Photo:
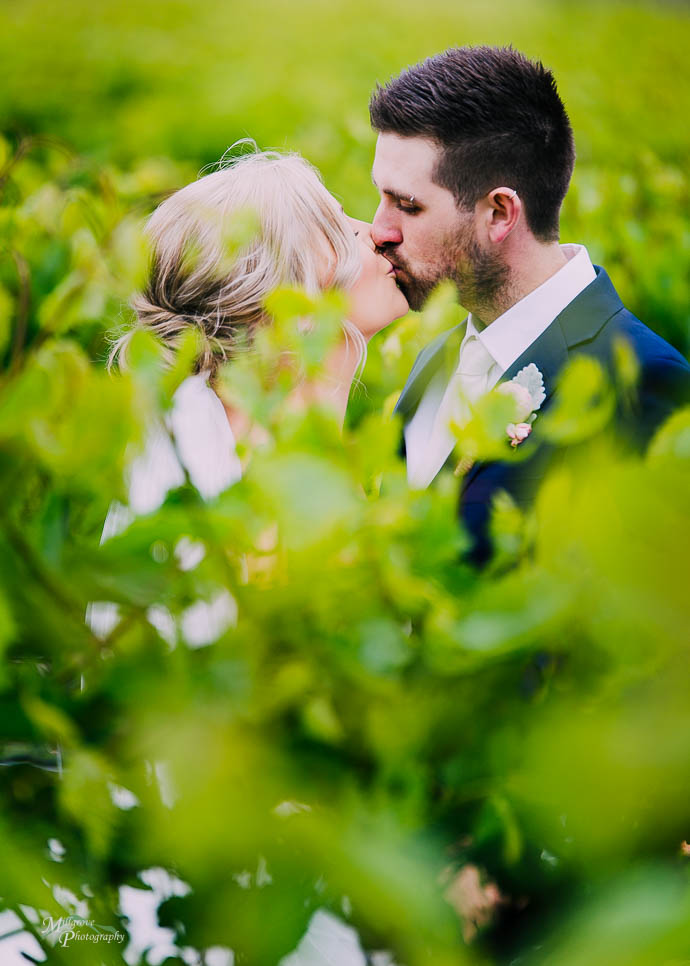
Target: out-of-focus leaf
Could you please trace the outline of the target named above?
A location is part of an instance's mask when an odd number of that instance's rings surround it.
[[[507,429],[508,424],[515,420],[515,404],[513,398],[497,393],[488,393],[478,401],[472,409],[472,416],[466,425],[458,425],[451,422],[451,429],[458,439],[456,451],[461,464],[466,463],[469,467],[475,460],[498,460],[519,459],[522,455],[519,447],[511,449]]]
[[[95,751],[83,749],[73,749],[65,763],[64,776],[59,788],[60,803],[66,814],[79,826],[83,829],[89,847],[98,858],[106,855],[114,830],[116,815],[116,809],[112,801],[108,786],[112,778],[108,763],[102,755]]]
[[[398,626],[389,620],[373,618],[362,623],[359,628],[360,641],[359,656],[363,665],[376,673],[385,673],[399,668],[408,662],[412,656],[408,642]]]
[[[110,247],[111,270],[122,286],[124,292],[133,292],[142,289],[145,285],[150,256],[149,245],[140,220],[132,218],[124,218],[116,227],[111,236]]]
[[[235,210],[230,217],[224,218],[221,224],[221,248],[223,255],[222,270],[227,272],[231,268],[236,256],[258,239],[261,229],[261,224],[258,212],[254,207],[247,206]]]
[[[490,526],[491,537],[494,550],[493,566],[497,569],[515,562],[525,545],[527,526],[525,515],[506,491],[500,491],[493,499]]]
[[[342,739],[343,729],[331,704],[325,696],[320,696],[312,699],[306,703],[302,715],[305,727],[309,734],[320,740],[336,744]]]
[[[266,308],[278,323],[303,317],[307,318],[312,315],[316,307],[316,300],[297,288],[285,286],[277,289],[269,295],[266,301]]]
[[[599,361],[583,354],[573,357],[559,379],[557,398],[550,410],[540,418],[540,429],[550,441],[561,445],[577,443],[601,431],[611,420],[615,407],[615,394]]]
[[[316,544],[338,528],[353,528],[361,515],[361,509],[345,475],[335,467],[311,454],[292,453],[275,458],[261,465],[257,462],[254,479],[264,500],[278,521],[282,539],[288,547],[305,549]]]
[[[640,373],[639,361],[630,343],[622,337],[617,337],[613,343],[613,363],[616,389],[620,397],[630,402],[634,399]]]
[[[648,449],[648,458],[651,463],[659,465],[664,464],[668,465],[675,460],[685,461],[690,459],[690,407],[674,412],[657,432]]]
[[[546,951],[536,953],[527,960],[533,966],[554,962],[567,966],[651,966],[655,963],[683,964],[690,941],[690,903],[687,887],[679,878],[663,867],[646,866],[617,879],[606,888],[600,886],[560,928],[546,945]]]
[[[472,651],[489,652],[513,648],[531,640],[540,640],[564,618],[572,601],[571,590],[538,571],[525,570],[513,573],[496,583],[486,595],[479,594],[471,603],[469,615],[460,620],[456,630],[458,643],[462,648]]]
[[[53,705],[48,704],[36,696],[29,696],[24,699],[23,706],[26,714],[39,731],[45,734],[46,738],[52,741],[58,741],[69,747],[76,747],[78,736],[75,724],[69,716],[61,709]]]
[[[561,703],[542,719],[535,720],[529,734],[524,735],[524,764],[509,783],[522,800],[530,803],[532,814],[542,825],[545,847],[556,853],[566,853],[575,863],[625,859],[635,854],[641,841],[664,843],[669,855],[676,849],[675,840],[681,841],[684,824],[684,788],[687,777],[685,751],[690,733],[690,718],[683,704],[683,689],[667,677],[639,689],[639,700],[627,696],[614,702],[605,696],[585,695]],[[665,822],[659,826],[658,815],[663,813]]]
[[[164,373],[162,382],[164,392],[170,399],[183,380],[192,372],[201,347],[201,339],[199,331],[195,328],[189,328],[183,332],[176,347],[173,365]]]
[[[134,403],[130,384],[113,380],[104,373],[91,369],[85,355],[72,341],[53,341],[42,347],[8,387],[0,403],[0,437],[22,442],[47,467],[59,477],[70,477],[92,491],[99,491],[105,484],[110,492],[118,493],[121,489],[125,447],[128,441],[139,436],[142,428],[134,421]]]

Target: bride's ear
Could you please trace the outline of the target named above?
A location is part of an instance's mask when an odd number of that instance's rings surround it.
[[[488,193],[485,199],[486,203],[486,214],[487,218],[486,227],[489,239],[492,243],[499,244],[510,234],[517,224],[522,212],[522,202],[515,189],[502,186],[494,189]]]

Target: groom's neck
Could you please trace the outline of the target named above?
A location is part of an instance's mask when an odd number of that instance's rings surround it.
[[[483,302],[471,309],[473,316],[481,325],[486,326],[495,320],[557,273],[567,263],[567,258],[558,241],[543,243],[530,236],[530,240],[526,241],[523,236],[522,244],[512,246],[506,253],[509,272],[506,282],[490,301]]]

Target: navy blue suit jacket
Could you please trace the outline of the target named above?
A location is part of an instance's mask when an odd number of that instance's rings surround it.
[[[544,412],[552,402],[559,372],[574,354],[585,353],[597,358],[607,370],[611,370],[615,339],[623,336],[635,354],[640,365],[637,404],[634,414],[634,436],[643,446],[674,408],[690,402],[690,366],[681,354],[629,312],[623,305],[608,276],[602,268],[595,266],[596,279],[569,304],[503,375],[501,381],[511,380],[524,366],[534,363],[542,373],[547,396],[539,412]],[[489,558],[488,523],[492,499],[499,490],[505,490],[521,505],[529,504],[548,467],[553,451],[550,447],[535,445],[532,456],[520,462],[477,462],[463,479],[459,512],[474,542],[471,559],[480,564]],[[466,322],[438,337],[420,353],[395,408],[406,423],[411,419],[428,384],[440,367],[446,366],[450,372],[456,361]],[[622,417],[619,430],[627,432]],[[530,437],[522,446],[533,443]]]

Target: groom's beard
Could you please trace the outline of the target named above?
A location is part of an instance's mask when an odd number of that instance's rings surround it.
[[[483,250],[473,237],[465,251],[466,260],[458,263],[456,271],[451,277],[456,286],[460,303],[480,319],[490,319],[501,314],[508,305],[513,304],[509,293],[511,274],[510,269],[497,250]]]
[[[395,246],[382,245],[382,251],[395,267],[403,271],[396,274],[396,281],[406,297],[411,309],[417,311],[421,310],[432,292],[441,281],[449,279],[455,283],[460,303],[467,309],[481,316],[491,314],[494,307],[510,300],[507,296],[510,278],[510,270],[497,251],[483,250],[478,244],[471,229],[463,229],[443,246],[439,262],[425,272],[411,268],[398,254]]]

